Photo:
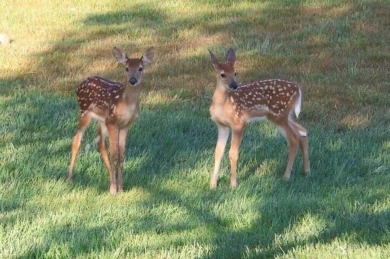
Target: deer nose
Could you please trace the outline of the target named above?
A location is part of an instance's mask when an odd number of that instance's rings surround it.
[[[134,76],[132,76],[129,81],[131,85],[135,85],[138,81]]]
[[[233,81],[229,84],[229,88],[233,90],[236,90],[238,87],[237,83],[234,81]]]

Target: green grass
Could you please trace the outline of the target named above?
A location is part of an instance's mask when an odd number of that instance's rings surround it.
[[[274,258],[390,258],[390,85],[389,80],[390,62],[390,4],[389,0],[375,1],[318,0],[296,1],[147,1],[16,1],[6,0],[0,3],[0,33],[7,33],[13,41],[10,45],[0,45],[0,258]],[[281,179],[287,158],[286,142],[270,123],[254,124],[246,128],[238,166],[238,188],[230,190],[228,158],[223,159],[218,190],[208,190],[217,130],[208,113],[215,82],[207,49],[212,49],[221,59],[229,46],[235,48],[237,56],[236,66],[241,82],[276,77],[301,82],[304,92],[304,105],[299,121],[309,130],[312,173],[310,178],[303,178],[301,156],[297,157],[291,181],[285,182]],[[94,139],[95,127],[88,128],[76,166],[73,186],[65,183],[70,156],[71,141],[76,129],[78,111],[73,88],[86,77],[95,74],[115,80],[125,80],[123,69],[115,63],[110,51],[114,45],[129,51],[130,56],[139,55],[148,46],[156,46],[155,62],[147,68],[143,83],[141,119],[133,125],[128,138],[123,193],[113,196],[108,193],[108,175],[97,151],[83,149]]]

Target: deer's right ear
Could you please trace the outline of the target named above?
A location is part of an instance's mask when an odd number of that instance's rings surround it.
[[[234,65],[236,58],[234,50],[231,48],[229,48],[226,55],[226,63],[234,66]]]
[[[114,47],[112,52],[113,52],[114,57],[115,57],[118,62],[124,65],[126,65],[127,57],[125,53],[118,49],[119,48]]]

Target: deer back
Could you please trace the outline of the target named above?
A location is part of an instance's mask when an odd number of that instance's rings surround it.
[[[236,90],[227,92],[233,105],[236,115],[240,117],[244,113],[249,113],[252,111],[265,111],[275,117],[283,116],[290,113],[292,107],[294,107],[297,97],[300,97],[300,89],[299,85],[288,81],[276,79],[269,80],[257,81],[251,83],[239,86]]]
[[[125,85],[121,83],[108,80],[97,76],[92,76],[94,77],[89,77],[80,84],[77,89],[77,100],[79,104],[80,108],[81,116],[84,116],[87,111],[91,110],[98,115],[106,118],[114,115],[114,113],[116,106],[120,100],[125,90]]]

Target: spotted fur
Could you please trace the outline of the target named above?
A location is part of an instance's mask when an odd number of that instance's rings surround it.
[[[237,116],[241,116],[242,112],[253,110],[268,109],[273,115],[277,117],[281,116],[285,113],[286,109],[297,94],[300,94],[300,87],[296,84],[288,81],[277,79],[271,79],[269,80],[258,81],[243,85],[241,85],[235,90],[229,91],[228,94],[233,104],[234,109]]]
[[[81,83],[78,87],[76,91],[77,95],[77,100],[79,104],[81,115],[82,118],[90,108],[96,107],[103,110],[109,109],[109,116],[113,116],[116,106],[118,102],[121,98],[125,89],[125,85],[121,83],[108,80],[97,76],[92,76],[94,77],[89,77]]]
[[[99,151],[109,173],[110,185],[109,189],[111,194],[123,191],[123,167],[126,151],[126,141],[128,130],[140,115],[139,100],[141,88],[140,85],[144,72],[144,68],[153,61],[154,53],[154,48],[150,47],[144,52],[140,58],[129,58],[126,53],[115,47],[111,50],[117,62],[124,66],[128,79],[129,85],[111,81],[97,76],[89,77],[85,80],[77,87],[76,92],[78,102],[80,109],[80,114],[78,128],[72,143],[72,151],[67,180],[70,184],[73,180],[73,172],[83,136],[88,126],[94,120],[98,120],[98,135],[95,139]],[[104,140],[108,137],[110,149],[109,154]]]
[[[294,112],[297,118],[301,110],[302,96],[302,91],[298,84],[283,80],[277,79],[272,79],[260,81],[256,81],[242,85],[237,85],[236,79],[235,62],[236,58],[234,50],[231,47],[226,53],[226,61],[222,63],[218,61],[218,58],[209,50],[210,57],[217,80],[217,84],[212,99],[210,110],[211,119],[216,123],[218,130],[218,137],[215,150],[214,159],[215,159],[214,168],[210,182],[210,188],[216,188],[222,159],[228,139],[231,131],[231,143],[229,152],[230,168],[231,177],[230,182],[231,187],[237,186],[237,163],[239,155],[239,150],[245,127],[249,123],[267,120],[275,125],[286,139],[288,143],[289,154],[285,171],[283,177],[286,181],[290,178],[298,147],[302,150],[304,172],[306,176],[310,175],[310,168],[308,138],[307,130],[298,123],[294,121],[292,114]]]

